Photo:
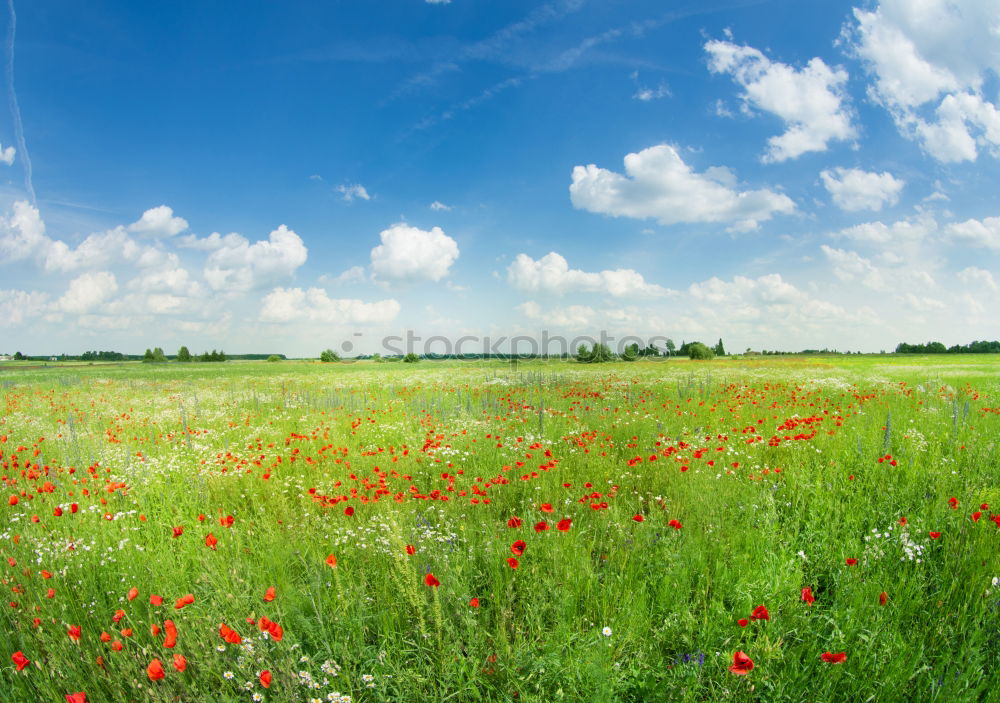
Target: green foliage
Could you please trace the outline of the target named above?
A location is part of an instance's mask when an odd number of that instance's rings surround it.
[[[621,355],[621,359],[624,361],[631,362],[636,361],[640,354],[640,349],[638,343],[634,343],[627,346]]]
[[[177,354],[177,362],[192,362],[192,356],[189,350],[186,346],[181,346]]]
[[[712,349],[699,342],[692,342],[687,345],[687,354],[690,359],[695,360],[711,360],[715,355]]]
[[[378,353],[374,353],[371,357],[371,360],[376,363],[382,363],[383,361],[382,355]]]
[[[338,353],[331,349],[327,349],[322,351],[319,358],[321,362],[330,363],[335,362],[339,362],[341,359]]]
[[[266,361],[269,362],[279,362],[283,360],[283,357],[279,355],[273,354],[267,357]]]
[[[415,363],[419,361],[419,357],[413,352],[409,352],[404,356],[402,360],[406,363]]]
[[[726,354],[721,337],[718,342],[715,346],[713,350],[716,356],[725,356]]]
[[[213,349],[211,352],[205,352],[198,357],[198,362],[223,362],[227,360],[227,358],[224,352]]]
[[[577,361],[588,363],[603,363],[611,361],[616,357],[608,346],[602,343],[595,343],[592,348],[588,351],[586,345],[581,344],[577,352]]]

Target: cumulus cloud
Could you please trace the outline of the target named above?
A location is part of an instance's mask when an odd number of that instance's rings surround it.
[[[539,304],[533,301],[528,301],[519,305],[515,309],[529,319],[538,322],[557,327],[565,327],[582,328],[589,327],[595,319],[596,311],[589,306],[575,305],[547,310],[543,310]]]
[[[695,172],[686,164],[672,145],[658,145],[625,156],[625,175],[591,165],[574,167],[570,189],[571,200],[575,208],[598,213],[636,218],[655,218],[662,224],[709,222],[731,223],[734,230],[754,229],[775,213],[791,213],[796,209],[793,201],[786,195],[770,190],[737,191],[735,176],[726,167],[713,167],[700,174]]]
[[[171,237],[182,232],[188,228],[188,222],[183,218],[174,216],[172,208],[165,205],[161,205],[145,211],[139,220],[128,226],[128,231],[151,237]]]
[[[127,285],[130,291],[141,292],[152,294],[170,294],[174,296],[190,297],[203,295],[204,291],[202,285],[192,277],[188,271],[181,267],[174,267],[145,273],[130,280]]]
[[[958,272],[958,279],[971,288],[980,289],[985,289],[991,291],[996,292],[1000,289],[991,272],[975,267],[968,267]]]
[[[853,139],[857,130],[852,126],[844,89],[849,75],[842,69],[832,69],[816,56],[800,71],[789,65],[769,60],[760,50],[747,46],[739,46],[727,41],[711,40],[703,47],[709,55],[709,68],[712,72],[729,74],[743,89],[742,98],[746,112],[751,108],[767,111],[781,118],[788,125],[785,133],[768,139],[768,150],[761,159],[766,163],[783,161],[795,158],[805,153],[827,151],[829,141]]]
[[[210,254],[206,262],[204,273],[205,280],[213,290],[221,291],[242,292],[261,287],[289,277],[306,261],[308,252],[301,238],[284,224],[271,232],[267,240],[260,240],[251,245],[247,239],[239,235],[224,237],[225,243]]]
[[[822,171],[820,175],[825,187],[830,194],[834,203],[842,209],[847,211],[868,210],[879,211],[885,204],[895,205],[906,182],[887,172],[877,173],[854,169],[837,168]]]
[[[1,162],[9,166],[13,165],[16,153],[16,149],[11,146],[4,148],[0,143],[0,162]]]
[[[354,299],[333,299],[321,288],[279,288],[274,289],[263,298],[260,316],[261,321],[279,323],[301,321],[353,324],[380,323],[390,322],[396,318],[400,310],[400,304],[394,299],[390,299],[369,303]]]
[[[821,250],[833,267],[834,276],[843,281],[859,281],[868,288],[881,291],[887,288],[881,272],[870,260],[860,255],[856,252],[833,248],[823,244]]]
[[[371,199],[371,197],[365,187],[359,184],[355,184],[349,185],[343,184],[336,187],[336,191],[341,193],[343,200],[350,202],[355,199],[359,199],[367,201]]]
[[[240,246],[246,239],[237,233],[230,233],[226,235],[222,235],[217,232],[213,232],[208,237],[200,238],[193,234],[176,239],[177,246],[204,251],[213,251],[224,248]]]
[[[570,292],[602,292],[616,297],[631,296],[660,296],[669,293],[667,289],[655,284],[647,283],[641,274],[631,269],[620,269],[589,272],[570,268],[565,258],[556,252],[551,252],[536,261],[526,254],[518,254],[507,270],[507,281],[514,287],[525,292],[542,292],[560,295]]]
[[[13,212],[9,215],[0,219],[0,253],[9,261],[17,261],[37,256],[46,250],[51,241],[45,234],[45,225],[41,218],[38,210],[26,201],[16,201],[13,205]]]
[[[854,9],[854,23],[845,27],[844,35],[853,53],[863,61],[873,81],[868,93],[890,111],[899,129],[905,136],[917,140],[932,157],[943,162],[976,160],[980,146],[997,152],[1000,147],[1000,115],[994,103],[984,99],[982,92],[990,77],[1000,75],[1000,44],[996,37],[1000,24],[1000,5],[993,0],[965,0],[959,3],[948,0],[882,0],[873,10]]]
[[[974,247],[991,249],[1000,251],[1000,217],[988,217],[981,220],[970,219],[960,223],[949,224],[944,231],[946,236],[953,242]]]
[[[840,230],[835,236],[874,245],[911,244],[919,243],[927,240],[937,232],[938,226],[934,218],[926,214],[921,214],[914,218],[901,220],[888,225],[880,221],[864,223]]]
[[[459,256],[459,248],[456,241],[447,235],[438,226],[426,231],[399,222],[380,233],[381,244],[371,250],[371,266],[375,280],[404,282],[422,280],[439,281],[447,275],[451,266]]]
[[[9,290],[0,290],[0,327],[12,327],[21,325],[38,317],[47,309],[48,297],[45,293],[35,291]]]
[[[105,271],[84,273],[70,282],[67,291],[56,303],[56,308],[64,312],[81,314],[90,312],[114,296],[118,289],[116,278],[112,273]]]

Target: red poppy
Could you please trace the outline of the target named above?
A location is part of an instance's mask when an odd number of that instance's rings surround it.
[[[219,635],[227,642],[233,644],[240,644],[242,640],[241,636],[234,630],[223,623],[224,624],[220,624]]]
[[[753,661],[742,651],[736,651],[733,656],[733,664],[729,667],[729,671],[737,675],[746,675],[753,669],[754,665]]]
[[[673,519],[668,522],[668,526],[669,526],[677,530],[681,529],[682,525],[679,520]]]
[[[259,681],[264,688],[269,688],[272,680],[272,675],[269,670],[265,670],[261,672],[259,677]]]
[[[78,693],[65,694],[65,698],[68,703],[87,703],[86,693],[82,692],[76,692]]]
[[[511,557],[506,560],[511,569],[517,569],[519,565],[519,563],[517,559],[513,557]]]
[[[70,625],[67,632],[68,635],[73,641],[78,642],[82,634],[81,627],[77,625]]]
[[[163,604],[163,599],[160,595],[152,594],[150,597],[150,604],[154,606],[159,606]]]
[[[344,509],[344,515],[349,517],[353,515],[355,511],[353,507],[349,506]]]
[[[879,604],[882,606],[886,605],[888,599],[887,595],[888,594],[884,591],[880,593],[879,598]]]
[[[216,537],[210,532],[205,539],[205,545],[211,549],[216,550],[216,546],[218,541]]]
[[[637,522],[644,522],[644,516],[640,514],[635,514],[632,519]]]
[[[276,595],[275,587],[269,587],[266,591],[263,597],[263,602],[270,602],[275,599]]]
[[[898,522],[901,526],[905,526],[908,522],[906,517],[905,516],[901,516]]]
[[[847,566],[852,566],[857,564],[857,559],[855,558],[846,558],[845,562]]]
[[[815,600],[815,598],[812,592],[810,587],[804,587],[801,591],[801,600],[807,604],[811,606]]]
[[[118,623],[126,614],[124,610],[118,609],[113,615],[112,619],[114,623]]]
[[[479,599],[477,597],[473,597],[470,601],[469,605],[473,608],[477,608],[480,607]]]
[[[337,558],[332,553],[326,558],[325,563],[332,568],[335,568],[337,565]]]
[[[540,506],[540,510],[543,512],[549,513],[553,512],[553,508],[551,504],[547,503]]]
[[[545,521],[541,521],[534,525],[534,530],[539,533],[543,531],[546,531],[550,529],[549,525]]]
[[[176,671],[181,672],[185,671],[187,664],[186,659],[183,655],[174,653],[173,658],[173,665]]]
[[[749,620],[745,618],[742,618],[737,621],[737,623],[741,628],[745,628],[749,623]]]
[[[139,592],[137,588],[133,587],[129,591],[126,598],[130,601],[134,600],[138,596]]]
[[[112,642],[111,646],[112,650],[117,651],[122,651],[123,647],[122,643],[120,641],[116,640],[116,641]]]
[[[405,549],[407,554],[410,555],[414,555],[416,551],[415,547],[412,545],[407,545]]]
[[[175,609],[180,609],[195,602],[195,597],[191,594],[187,594],[179,598],[175,603]]]
[[[569,531],[571,527],[572,520],[567,518],[562,520],[557,523],[557,530],[565,532]]]
[[[526,543],[522,540],[517,540],[511,545],[510,549],[512,553],[516,556],[522,556],[526,548]]]
[[[939,538],[940,537],[942,533],[940,532],[930,531],[929,534],[930,538],[935,540]]]
[[[15,666],[17,671],[21,671],[30,664],[30,660],[24,655],[22,651],[18,651],[11,655],[11,659]]]
[[[971,518],[974,522],[978,522],[980,519],[982,514],[980,511],[976,511],[971,514]]]
[[[750,616],[750,620],[769,620],[770,618],[769,613],[766,607],[763,604],[756,607],[752,612]]]
[[[174,527],[173,528],[173,538],[177,538],[182,535],[184,530],[183,526],[176,526]]]
[[[516,516],[512,516],[507,522],[507,526],[511,528],[519,528],[522,524],[522,520]]]
[[[832,653],[826,650],[821,656],[822,661],[833,664],[837,664],[846,661],[847,657],[845,652]]]
[[[159,625],[155,624],[151,624],[150,629],[152,637],[153,636],[158,636],[161,630],[159,626]]]
[[[101,633],[99,637],[100,641],[104,642],[106,643],[111,641],[111,635],[107,632],[106,631]]]
[[[432,573],[428,572],[425,577],[425,584],[430,587],[437,587],[441,584],[436,577]]]
[[[159,659],[153,659],[147,667],[147,675],[152,682],[163,678],[166,675],[161,662]]]
[[[950,497],[948,502],[952,509],[957,509],[959,502],[956,497],[952,496],[953,497]]]
[[[177,637],[177,630],[173,621],[168,619],[164,621],[165,639],[163,645],[166,648],[172,648],[176,645]]]

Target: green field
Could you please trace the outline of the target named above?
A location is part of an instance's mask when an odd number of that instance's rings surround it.
[[[645,362],[591,365],[550,362],[324,364],[303,362],[32,367],[2,366],[0,575],[5,594],[0,622],[0,703],[61,702],[79,692],[90,702],[313,701],[985,701],[1000,696],[1000,359],[986,354],[942,357],[889,356]],[[737,651],[754,663],[734,666]]]

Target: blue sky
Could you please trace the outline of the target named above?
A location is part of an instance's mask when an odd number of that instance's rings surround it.
[[[350,339],[356,352],[380,351],[382,337],[409,329],[420,335],[638,335],[725,342],[729,350],[831,348],[878,351],[905,340],[956,343],[1000,336],[994,311],[1000,304],[1000,6],[991,0],[870,2],[566,0],[519,2],[392,0],[376,3],[246,2],[236,14],[229,4],[70,3],[13,3],[17,28],[10,42],[11,7],[0,13],[7,39],[6,111],[0,110],[0,352],[54,353],[106,348],[137,353],[148,347],[272,351],[309,356]]]

